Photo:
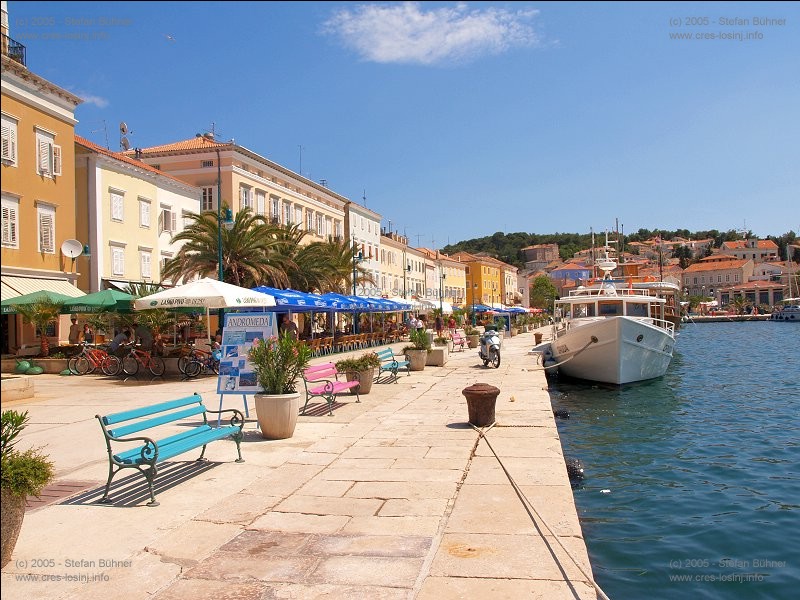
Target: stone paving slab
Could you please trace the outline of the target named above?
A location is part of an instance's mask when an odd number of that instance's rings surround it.
[[[199,392],[209,407],[217,408],[216,380],[210,377],[187,382],[156,379],[119,381],[111,378],[39,376],[36,397],[2,405],[31,411],[32,423],[20,440],[22,447],[44,446],[56,464],[57,478],[98,483],[86,492],[29,512],[11,562],[2,572],[3,600],[124,599],[173,600],[297,598],[409,599],[414,598],[594,598],[591,585],[557,541],[590,573],[544,378],[527,352],[533,336],[504,339],[502,368],[488,369],[479,364],[475,350],[452,354],[447,365],[400,377],[397,384],[376,384],[360,403],[344,397],[330,418],[326,412],[299,417],[295,435],[287,440],[264,440],[258,432],[252,405],[241,450],[246,463],[234,464],[235,446],[229,441],[208,445],[208,463],[195,463],[188,454],[164,465],[162,482],[155,481],[160,506],[148,509],[146,486],[138,473],[119,477],[112,488],[115,505],[98,505],[108,470],[105,447],[95,415],[122,411]],[[541,523],[529,517],[487,443],[469,423],[462,389],[478,381],[498,386],[497,426],[486,431],[487,439],[551,531],[538,532]],[[54,558],[61,573],[93,580],[42,582],[43,570],[30,567],[31,558]],[[224,407],[244,408],[241,398],[225,397]],[[73,557],[81,566],[64,566]],[[100,559],[116,561],[101,567]]]

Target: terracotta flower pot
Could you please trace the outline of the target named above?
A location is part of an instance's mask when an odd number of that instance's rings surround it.
[[[358,390],[359,395],[368,394],[371,390],[374,377],[374,367],[369,369],[357,372],[358,376],[356,378],[356,372],[346,372],[346,380],[351,381],[358,380],[360,383]],[[351,389],[351,394],[355,393]]]
[[[10,560],[21,529],[25,512],[26,500],[25,496],[14,495],[8,489],[2,489],[0,498],[1,508],[1,525],[0,530],[2,557],[2,567],[4,568]]]
[[[499,388],[483,383],[477,383],[462,390],[462,394],[466,397],[470,423],[477,427],[484,427],[490,425],[495,422],[495,413],[496,399],[500,392]]]
[[[293,393],[289,394],[256,394],[254,398],[258,422],[263,438],[268,439],[285,439],[293,436],[300,408],[300,393]]]

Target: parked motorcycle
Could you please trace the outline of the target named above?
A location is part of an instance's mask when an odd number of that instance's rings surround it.
[[[500,358],[501,339],[496,330],[489,328],[480,336],[479,356],[483,362],[484,366],[491,364],[494,368],[499,368],[501,359]]]

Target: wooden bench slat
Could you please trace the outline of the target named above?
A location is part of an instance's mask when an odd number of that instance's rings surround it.
[[[110,437],[121,437],[156,427],[157,426],[193,416],[206,413],[206,409],[201,403],[197,406],[180,411],[174,412],[161,416],[121,426],[117,428],[108,430]]]
[[[127,411],[115,413],[102,417],[104,424],[109,425],[146,416],[192,404],[201,403],[202,399],[198,393],[193,395],[171,401],[165,402]]]

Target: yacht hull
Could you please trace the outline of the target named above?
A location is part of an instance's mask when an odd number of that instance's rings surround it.
[[[569,329],[561,334],[550,344],[553,357],[558,364],[559,373],[575,378],[618,385],[651,379],[663,376],[671,362],[675,338],[664,328],[653,325],[651,320],[647,318],[620,316],[616,317],[572,321]]]

